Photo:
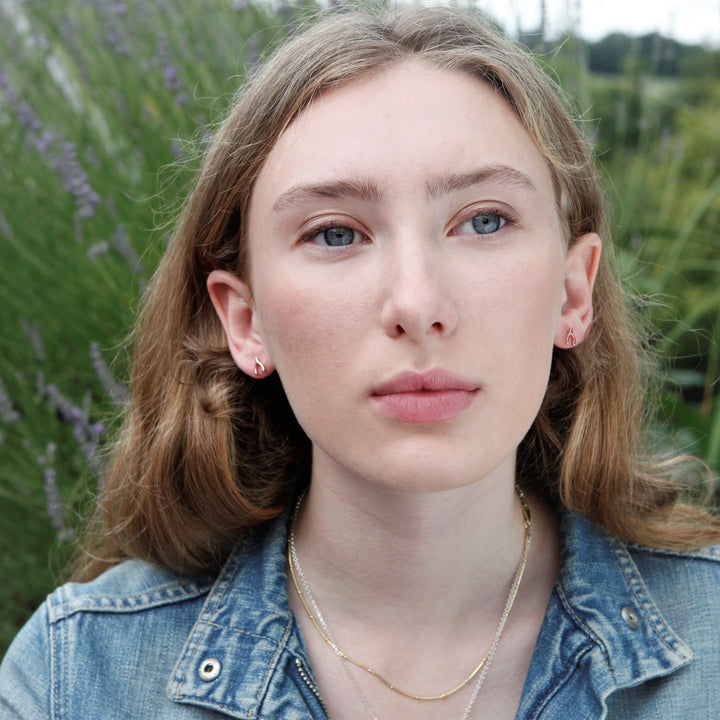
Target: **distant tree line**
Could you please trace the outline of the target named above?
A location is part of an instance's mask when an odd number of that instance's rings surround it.
[[[656,33],[635,37],[620,33],[613,33],[596,42],[579,41],[583,44],[588,70],[596,73],[619,75],[631,69],[663,77],[692,77],[702,79],[720,79],[720,50],[707,48],[701,45],[688,45]],[[556,40],[549,44],[539,32],[521,34],[520,41],[532,49],[541,52],[557,45]]]

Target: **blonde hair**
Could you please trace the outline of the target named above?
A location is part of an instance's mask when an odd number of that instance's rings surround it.
[[[135,332],[130,399],[122,429],[114,447],[99,504],[100,536],[88,544],[77,576],[86,580],[127,557],[139,557],[187,574],[215,568],[246,529],[277,515],[306,480],[310,465],[309,442],[295,420],[276,375],[257,383],[240,372],[230,357],[222,329],[206,291],[206,278],[213,269],[225,269],[247,279],[245,219],[254,181],[281,133],[306,105],[333,86],[373,73],[410,58],[479,78],[503,94],[550,165],[568,244],[587,231],[606,237],[603,197],[591,151],[559,98],[560,91],[530,56],[475,13],[444,8],[406,8],[387,14],[346,13],[328,16],[280,48],[241,93],[215,138],[171,242],[148,291]],[[640,449],[646,389],[642,340],[611,268],[612,252],[607,242],[594,293],[595,319],[587,340],[572,351],[556,350],[546,396],[535,423],[518,450],[517,471],[520,482],[595,520],[626,540],[667,548],[696,546],[720,539],[720,527],[713,517],[681,501],[671,465],[646,459]]]

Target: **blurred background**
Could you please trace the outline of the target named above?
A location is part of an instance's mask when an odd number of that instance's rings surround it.
[[[311,0],[290,4],[233,0],[0,0],[0,657],[17,629],[63,576],[62,571],[103,474],[102,450],[116,428],[116,414],[126,395],[127,358],[121,347],[142,293],[165,246],[207,140],[245,77],[255,72],[268,48],[292,33],[305,18],[327,8]],[[479,0],[472,5],[489,13],[509,34],[529,46],[572,97],[606,175],[620,269],[654,327],[653,344],[666,359],[661,397],[662,415],[652,429],[658,442],[701,456],[717,474],[720,469],[720,85],[720,4],[715,0],[659,1],[651,5],[617,0]]]

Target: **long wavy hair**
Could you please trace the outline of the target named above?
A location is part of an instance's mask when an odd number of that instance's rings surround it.
[[[598,232],[606,244],[594,291],[595,318],[589,336],[573,350],[555,350],[547,393],[535,422],[517,451],[518,481],[591,518],[628,541],[678,550],[720,540],[720,526],[713,516],[686,501],[676,462],[658,460],[644,451],[642,434],[649,376],[642,334],[613,271],[613,255],[606,228],[604,199],[592,153],[565,106],[561,91],[528,53],[502,36],[484,17],[470,11],[414,7],[381,14],[345,13],[326,16],[280,48],[240,93],[214,139],[167,250],[149,288],[131,341],[134,349],[129,401],[121,430],[114,445],[98,506],[97,523],[82,549],[75,578],[88,580],[127,557],[138,557],[187,574],[216,569],[241,534],[280,513],[309,474],[310,444],[296,421],[276,375],[258,382],[242,373],[230,357],[223,330],[205,288],[209,272],[221,268],[247,279],[246,216],[254,182],[281,133],[305,107],[327,90],[411,58],[474,77],[502,93],[546,159],[552,175],[567,243],[587,232]]]

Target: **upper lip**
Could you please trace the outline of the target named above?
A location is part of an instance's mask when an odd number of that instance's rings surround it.
[[[446,370],[438,368],[422,372],[412,371],[404,371],[399,373],[377,386],[373,391],[373,395],[386,395],[398,393],[406,393],[422,391],[447,391],[451,390],[468,391],[476,391],[479,385],[467,379]]]

